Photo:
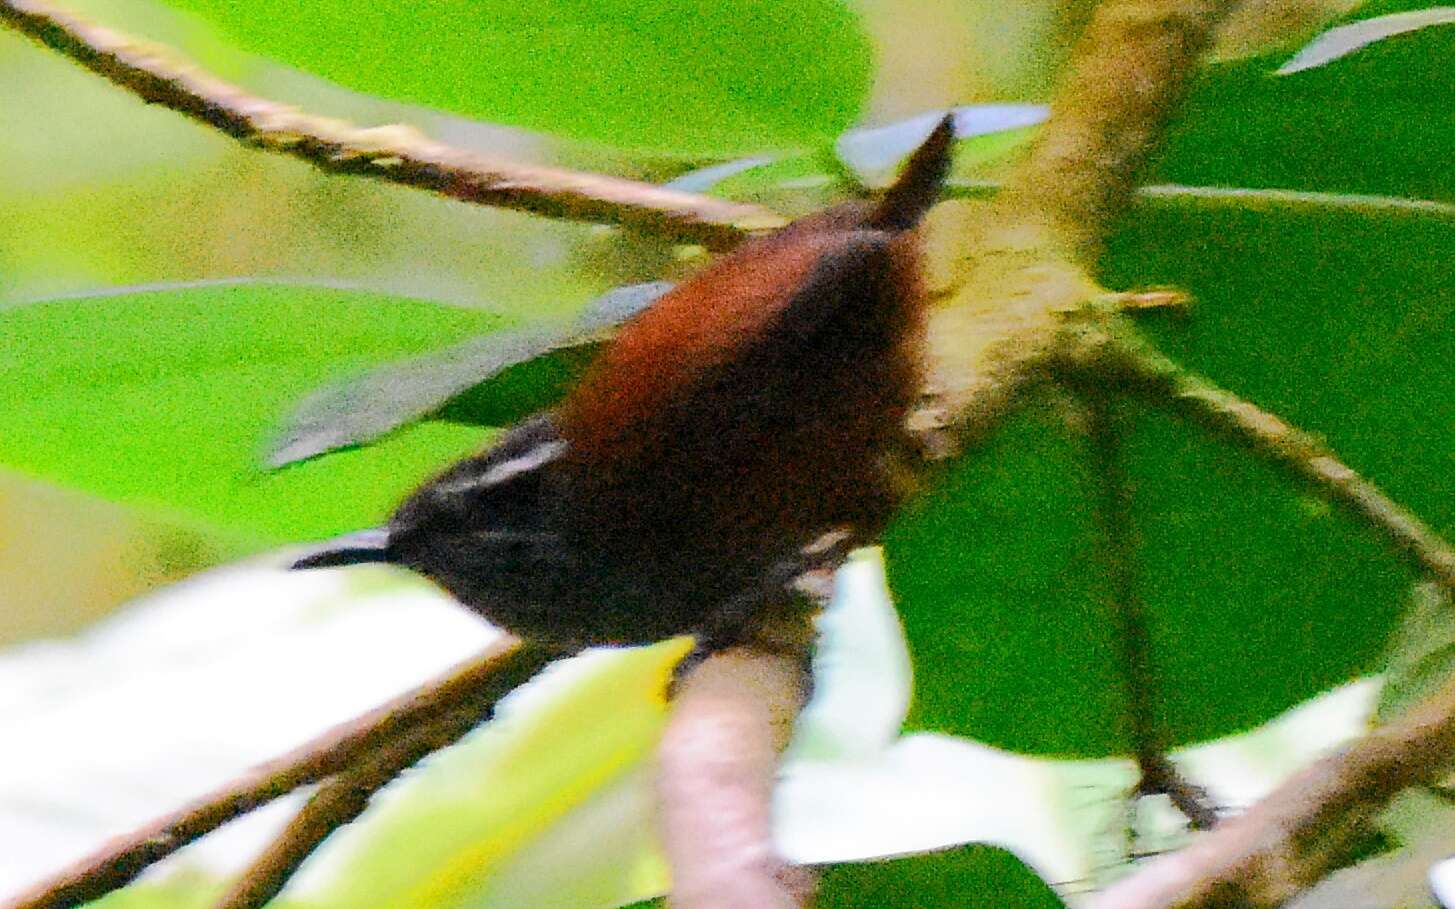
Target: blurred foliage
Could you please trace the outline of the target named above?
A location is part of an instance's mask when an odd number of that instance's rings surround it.
[[[995,847],[969,846],[958,849],[882,861],[831,866],[825,869],[813,905],[819,909],[876,909],[895,906],[935,909],[954,907],[973,909],[1060,909],[1065,905],[1053,890],[1010,852]],[[654,899],[631,904],[622,909],[666,909],[666,899]]]
[[[665,692],[675,666],[692,648],[691,638],[679,638],[652,646],[596,652],[585,666],[577,665],[573,685],[551,684],[550,676],[505,700],[497,720],[430,761],[430,773],[417,775],[396,787],[365,824],[356,825],[335,838],[336,857],[352,872],[335,876],[308,901],[316,909],[461,909],[481,905],[500,909],[533,909],[545,901],[566,905],[601,905],[662,887],[665,871],[648,828],[635,817],[613,840],[595,845],[615,850],[609,859],[577,862],[596,871],[588,880],[575,880],[570,870],[534,867],[525,852],[565,816],[649,754],[666,715]],[[546,851],[552,865],[572,854],[558,847]]]
[[[260,446],[286,405],[336,371],[361,368],[498,327],[502,320],[484,313],[362,293],[247,283],[38,303],[0,311],[0,406],[8,428],[0,441],[0,457],[14,468],[95,494],[252,537],[258,546],[329,535],[375,522],[432,467],[479,446],[481,435],[475,428],[437,422],[415,427],[376,447],[341,454],[327,464],[304,465],[282,473],[264,474],[259,466]]]
[[[7,463],[66,484],[273,540],[317,536],[373,522],[430,467],[479,443],[481,435],[454,421],[496,427],[547,401],[563,386],[562,355],[508,370],[424,422],[379,444],[269,475],[253,472],[253,457],[291,402],[326,378],[481,333],[486,321],[421,304],[371,304],[347,294],[246,286],[39,304],[7,312],[9,386],[21,426],[0,448]],[[1200,301],[1192,318],[1152,317],[1147,329],[1184,362],[1312,430],[1326,433],[1336,449],[1444,530],[1455,518],[1439,465],[1449,448],[1448,340],[1449,261],[1431,253],[1451,243],[1449,219],[1317,210],[1270,212],[1194,201],[1139,210],[1111,243],[1103,266],[1110,286],[1185,286]],[[912,724],[1033,751],[1096,756],[1125,749],[1122,702],[1091,524],[1086,456],[1063,402],[1049,399],[1021,417],[890,529],[891,574],[921,670]],[[1132,408],[1128,457],[1137,495],[1163,724],[1173,742],[1193,741],[1245,728],[1371,665],[1408,575],[1371,536],[1224,444],[1204,439],[1168,419]],[[1318,69],[1275,77],[1282,53],[1217,65],[1206,71],[1158,167],[1160,177],[1186,182],[1368,192],[1449,197],[1449,169],[1432,165],[1455,141],[1455,118],[1441,101],[1455,76],[1438,63],[1455,30],[1429,29],[1385,41]],[[835,183],[829,157],[811,154],[728,176],[714,191],[761,197]],[[894,160],[905,130],[882,130],[852,144],[859,159]],[[340,210],[287,207],[286,218],[324,223]],[[1244,652],[1271,657],[1251,675],[1237,658]],[[101,440],[126,456],[99,461],[92,455]],[[266,210],[257,222],[261,243],[275,242]],[[1359,620],[1319,621],[1334,608]],[[1432,91],[1407,92],[1413,73]]]
[[[768,0],[723,0],[707,4],[678,0],[546,0],[525,4],[509,0],[435,0],[419,3],[320,0],[302,5],[290,0],[168,0],[221,25],[242,46],[360,90],[486,119],[631,148],[716,155],[831,139],[856,118],[870,72],[868,46],[852,14],[837,0],[804,0],[788,5]]]
[[[1386,676],[1377,707],[1376,720],[1388,723],[1436,692],[1455,676],[1455,622],[1448,593],[1428,581],[1412,587],[1407,607],[1389,643],[1385,661]]]
[[[27,87],[0,109],[0,293],[0,462],[24,475],[128,506],[146,536],[183,541],[119,571],[194,565],[240,551],[374,524],[421,477],[488,438],[488,431],[557,396],[581,361],[561,352],[511,369],[384,441],[269,474],[257,467],[263,444],[303,395],[347,375],[576,308],[604,283],[660,276],[671,251],[581,227],[474,209],[259,156],[127,96],[7,35],[0,35],[0,81]],[[600,143],[578,148],[357,95],[242,54],[199,22],[144,5],[95,2],[93,12],[138,15],[139,31],[163,35],[260,91],[368,122],[399,118],[460,144],[516,154],[614,162],[616,172],[661,175],[759,150],[771,160],[725,177],[713,191],[798,211],[823,205],[851,183],[830,142],[865,104],[877,115],[983,98],[1042,98],[1090,4],[1047,2],[978,12],[982,35],[921,27],[967,14],[970,5],[859,3],[859,17],[829,0],[793,6],[760,2],[616,4],[490,5],[491,17],[444,0],[406,14],[392,5],[183,2],[247,47],[368,91]],[[1109,287],[1186,287],[1197,301],[1191,313],[1145,315],[1142,326],[1180,361],[1311,431],[1445,534],[1453,534],[1455,221],[1445,211],[1360,211],[1337,200],[1279,209],[1204,200],[1138,204],[1112,238],[1100,267]],[[909,509],[887,534],[891,576],[916,662],[916,697],[908,723],[1027,751],[1097,756],[1126,750],[1123,695],[1090,509],[1094,489],[1075,401],[1047,392]],[[1135,403],[1123,407],[1160,722],[1173,742],[1191,742],[1248,727],[1353,675],[1374,669],[1412,575],[1371,533],[1236,448]],[[1455,201],[1453,28],[1428,28],[1378,42],[1318,68],[1280,76],[1289,38],[1343,4],[1315,4],[1242,35],[1227,61],[1205,69],[1154,168],[1151,179],[1197,186],[1291,189]],[[833,873],[827,898],[847,907],[881,892],[914,901],[976,890],[965,869],[988,862],[1014,878],[1020,866],[1003,853],[972,849]],[[963,149],[960,177],[993,177],[1033,133],[1024,128]],[[1008,35],[1036,48],[1024,59],[947,48],[988,45]],[[1420,691],[1445,650],[1405,660]],[[200,278],[242,278],[235,283],[71,293]],[[1430,5],[1373,0],[1353,13],[1360,19]],[[116,551],[111,536],[63,559]],[[23,502],[0,513],[0,523],[30,520]],[[869,96],[871,41],[883,62]]]

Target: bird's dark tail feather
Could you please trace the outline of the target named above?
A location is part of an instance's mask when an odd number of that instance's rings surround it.
[[[389,532],[382,528],[375,528],[345,535],[324,543],[317,549],[293,562],[290,568],[295,570],[334,567],[372,563],[386,563],[392,561],[389,548]]]
[[[884,230],[907,230],[913,228],[939,197],[942,184],[949,170],[954,136],[954,114],[947,114],[919,147],[908,159],[897,181],[886,193],[868,220],[868,226]]]

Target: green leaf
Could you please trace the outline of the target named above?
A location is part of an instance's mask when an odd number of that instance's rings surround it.
[[[1455,228],[1443,217],[1312,208],[1253,213],[1218,207],[1167,209],[1141,206],[1113,242],[1103,262],[1109,287],[1180,286],[1197,300],[1190,315],[1149,315],[1143,325],[1173,357],[1308,430],[1325,434],[1336,452],[1448,536],[1455,527],[1455,492],[1447,465],[1455,446],[1455,341],[1455,270],[1443,251],[1455,244]],[[916,689],[909,724],[1028,751],[1088,755],[1120,752],[1128,746],[1115,647],[1091,508],[1095,489],[1084,444],[1058,399],[1043,397],[903,514],[886,535],[889,573],[914,657]],[[1229,441],[1211,439],[1160,412],[1136,406],[1124,445],[1140,545],[1139,588],[1149,608],[1154,697],[1165,731],[1175,743],[1202,740],[1248,727],[1350,676],[1373,669],[1413,573],[1370,531]]]
[[[268,467],[279,467],[346,446],[369,442],[440,409],[451,398],[513,367],[571,345],[574,336],[565,328],[500,332],[469,340],[405,361],[387,364],[373,371],[322,388],[306,397],[291,414],[267,458]]]
[[[1455,7],[1445,6],[1369,18],[1332,28],[1317,37],[1277,70],[1278,75],[1287,75],[1323,66],[1383,40],[1436,25],[1455,24]]]
[[[824,873],[814,905],[826,909],[893,909],[898,906],[907,909],[973,909],[978,906],[987,909],[1061,909],[1065,904],[1046,882],[1010,852],[996,847],[972,845],[957,849],[884,861],[832,866]]]
[[[682,0],[544,0],[528,4],[503,0],[433,0],[411,3],[326,0],[302,4],[288,0],[169,0],[171,5],[197,13],[220,26],[244,48],[321,75],[358,90],[491,120],[622,147],[699,154],[732,154],[767,148],[809,144],[833,137],[856,117],[870,81],[870,47],[849,7],[836,0],[804,0],[791,4],[760,0],[699,3]]]
[[[530,907],[549,897],[560,905],[597,906],[662,890],[665,868],[639,815],[637,800],[621,807],[630,827],[619,831],[617,841],[597,844],[616,851],[616,861],[583,880],[558,869],[558,878],[540,873],[529,852],[571,810],[583,807],[652,751],[666,716],[665,691],[675,665],[692,647],[690,638],[679,638],[649,647],[602,650],[549,671],[502,703],[499,718],[455,746],[431,758],[426,769],[399,784],[360,821],[337,837],[334,872],[308,901],[317,909],[380,907],[430,909],[478,905]]]
[[[1389,722],[1442,687],[1455,677],[1455,612],[1448,594],[1433,583],[1425,581],[1411,588],[1408,607],[1390,643],[1384,680],[1375,714],[1377,722]]]
[[[1447,65],[1455,51],[1455,29],[1431,27],[1393,41],[1378,42],[1332,66],[1316,68],[1281,78],[1272,74],[1286,59],[1279,54],[1208,68],[1198,77],[1149,178],[1153,182],[1311,190],[1443,200],[1455,200],[1455,170],[1445,165],[1455,141],[1455,122],[1448,99],[1455,95],[1455,69]]]
[[[417,425],[376,446],[265,476],[256,467],[262,443],[287,409],[303,394],[331,378],[483,333],[501,324],[493,315],[380,295],[292,286],[238,285],[59,300],[0,310],[0,407],[6,430],[0,437],[0,462],[36,477],[263,543],[321,537],[373,524],[429,472],[479,446],[484,435],[475,427],[436,421]]]

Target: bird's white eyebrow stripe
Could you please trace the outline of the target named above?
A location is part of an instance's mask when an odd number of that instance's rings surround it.
[[[567,447],[564,441],[554,440],[539,444],[521,455],[493,466],[479,477],[479,485],[488,486],[503,483],[517,476],[534,470],[561,455]]]

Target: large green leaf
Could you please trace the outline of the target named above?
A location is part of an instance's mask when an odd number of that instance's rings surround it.
[[[1441,219],[1317,211],[1270,213],[1145,207],[1112,243],[1104,264],[1111,287],[1172,284],[1190,289],[1197,301],[1190,315],[1149,318],[1144,325],[1177,359],[1326,438],[1351,463],[1448,534],[1455,529],[1455,496],[1448,469],[1455,443],[1455,275],[1449,256],[1455,228]],[[1242,729],[1351,675],[1372,668],[1412,577],[1376,536],[1228,441],[1211,439],[1159,412],[1134,404],[1124,451],[1135,500],[1141,592],[1148,602],[1159,717],[1173,741],[1186,742]],[[917,683],[910,723],[1027,750],[1091,755],[1127,747],[1112,628],[1095,547],[1094,488],[1085,445],[1048,400],[1012,421],[988,447],[907,512],[888,534],[890,575],[915,658]]]
[[[238,285],[52,301],[0,310],[0,409],[6,430],[0,436],[0,461],[20,471],[101,496],[171,514],[179,520],[249,536],[260,543],[324,536],[375,523],[429,471],[479,445],[483,435],[477,427],[437,421],[412,426],[381,444],[269,475],[258,467],[262,442],[302,394],[333,377],[440,346],[499,327],[500,319],[489,314],[364,293],[301,287]]]
[[[923,907],[937,909],[985,907],[1025,909],[1059,909],[1065,905],[1049,885],[1010,852],[995,847],[974,845],[952,850],[885,861],[834,866],[826,871],[814,904],[825,909],[871,909],[899,907]]]
[[[508,0],[442,0],[359,3],[348,0],[247,0],[168,0],[172,5],[200,14],[219,25],[245,48],[324,76],[355,89],[487,119],[625,147],[696,153],[727,154],[831,139],[856,117],[871,75],[869,45],[849,8],[837,0],[692,2],[685,0],[544,0],[527,4]]]
[[[1455,48],[1455,28],[1429,28],[1377,43],[1320,67],[1279,77],[1272,74],[1290,58],[1286,53],[1211,67],[1200,76],[1162,152],[1153,179],[1196,184],[1372,193],[1441,200],[1455,199],[1455,169],[1446,166],[1455,143],[1455,114],[1449,101],[1455,90],[1455,70],[1447,65]],[[1361,10],[1361,15],[1375,13],[1373,4]]]

